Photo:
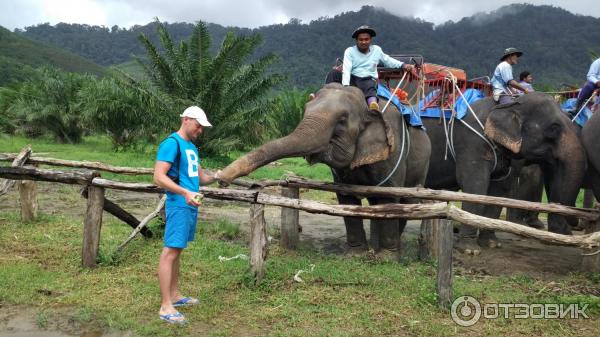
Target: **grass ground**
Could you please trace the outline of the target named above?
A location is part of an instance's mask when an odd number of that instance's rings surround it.
[[[184,292],[202,299],[202,305],[184,311],[192,323],[185,327],[172,327],[156,319],[159,296],[155,271],[161,244],[161,239],[144,240],[140,239],[133,241],[120,256],[113,256],[114,249],[130,232],[120,223],[104,223],[98,268],[92,270],[80,269],[81,219],[57,216],[43,216],[34,223],[21,223],[16,213],[0,213],[0,303],[7,305],[27,305],[39,307],[41,318],[50,319],[53,308],[72,307],[72,319],[121,330],[131,330],[142,336],[193,336],[200,333],[211,336],[263,335],[274,336],[369,336],[395,335],[453,336],[458,333],[470,335],[504,335],[569,336],[593,335],[599,330],[600,299],[578,289],[599,288],[599,276],[574,274],[563,277],[556,284],[560,290],[548,289],[547,283],[523,276],[495,277],[456,276],[454,287],[455,296],[467,294],[487,303],[589,303],[590,320],[521,320],[511,319],[485,320],[469,328],[461,328],[452,322],[449,312],[438,308],[436,302],[434,264],[419,262],[392,263],[367,259],[320,255],[308,250],[285,252],[273,245],[268,259],[266,280],[258,286],[253,286],[247,271],[247,261],[238,260],[219,262],[218,257],[249,253],[246,247],[240,240],[222,241],[223,232],[231,233],[231,224],[210,225],[200,222],[201,236],[184,254],[181,285]],[[292,277],[299,269],[308,269],[312,263],[316,266],[312,273],[303,274],[304,283],[293,282]],[[154,224],[152,230],[160,234],[160,229]]]
[[[458,274],[454,279],[454,296],[470,295],[486,303],[587,303],[590,319],[568,320],[501,319],[483,320],[469,328],[460,327],[452,321],[449,311],[436,307],[435,264],[417,261],[385,262],[370,258],[351,258],[335,255],[322,255],[304,247],[294,252],[285,252],[273,245],[269,254],[266,278],[259,286],[252,285],[246,260],[219,262],[218,257],[249,253],[243,237],[233,224],[223,220],[217,223],[200,223],[200,238],[184,253],[181,284],[184,293],[202,298],[202,305],[183,310],[192,324],[184,327],[169,326],[157,318],[159,295],[155,269],[162,245],[158,223],[151,224],[151,229],[158,234],[156,239],[136,239],[118,256],[113,255],[114,250],[128,235],[130,230],[119,223],[106,221],[103,226],[98,268],[89,271],[79,267],[82,231],[81,218],[43,214],[33,223],[22,223],[17,212],[3,211],[0,215],[0,306],[20,305],[38,308],[37,325],[47,326],[57,308],[69,308],[70,320],[116,329],[132,331],[134,335],[158,336],[416,336],[486,335],[491,336],[596,336],[600,328],[600,274],[580,274],[558,275],[554,284],[521,275],[497,277]],[[107,140],[91,138],[81,145],[49,145],[33,141],[33,150],[58,158],[99,160],[118,165],[151,167],[153,160],[152,151],[139,153],[112,153]],[[264,169],[264,178],[277,179],[288,170],[299,174],[307,169],[301,161],[285,160],[282,165]],[[0,152],[15,152],[31,140],[9,138],[1,143]],[[300,269],[308,269],[311,264],[315,265],[314,272],[302,274],[305,283],[292,282],[293,275]],[[312,178],[325,180],[328,173],[326,166],[311,170]]]

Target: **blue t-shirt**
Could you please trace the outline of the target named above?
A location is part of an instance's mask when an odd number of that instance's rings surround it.
[[[185,140],[175,132],[161,143],[158,150],[156,160],[161,161],[168,162],[172,164],[167,174],[172,177],[178,174],[180,186],[192,192],[199,192],[199,156],[196,146],[190,141]],[[181,195],[167,191],[167,198],[166,202],[167,206],[174,206],[196,208],[187,204],[184,197]],[[175,163],[178,147],[180,152],[179,163]]]

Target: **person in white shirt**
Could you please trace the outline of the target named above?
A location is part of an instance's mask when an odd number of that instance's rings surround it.
[[[391,68],[400,68],[406,71],[414,71],[414,66],[397,60],[385,54],[379,46],[375,45],[371,45],[372,38],[376,36],[375,30],[368,26],[360,26],[353,32],[352,36],[356,41],[356,45],[346,49],[344,53],[343,66],[341,80],[342,85],[346,86],[351,85],[358,87],[362,90],[367,100],[367,104],[370,110],[380,111],[377,99],[376,89],[378,76],[377,67],[380,62],[385,66]]]
[[[585,84],[581,89],[578,95],[575,113],[578,113],[581,109],[583,105],[592,95],[596,91],[600,90],[600,58],[597,58],[591,65],[587,75],[587,80]]]
[[[519,90],[524,93],[528,93],[529,91],[513,79],[512,66],[513,65],[518,63],[518,58],[524,54],[515,48],[506,48],[500,62],[496,68],[493,74],[491,81],[493,88],[493,97],[496,102],[502,104],[513,101],[513,95],[518,94],[514,89]]]

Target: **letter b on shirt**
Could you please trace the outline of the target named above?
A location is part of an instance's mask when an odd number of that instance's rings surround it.
[[[187,148],[185,152],[186,154],[188,165],[188,176],[191,177],[197,177],[198,175],[198,157],[196,153],[192,150]]]

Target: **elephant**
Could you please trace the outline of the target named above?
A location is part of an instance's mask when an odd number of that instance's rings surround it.
[[[469,113],[460,121],[454,121],[455,127],[446,135],[443,124],[439,120],[427,118],[423,120],[432,144],[432,155],[425,187],[439,189],[460,189],[467,193],[498,196],[509,196],[514,176],[511,172],[513,159],[520,159],[526,164],[538,163],[544,173],[544,181],[549,201],[573,206],[585,173],[585,153],[581,147],[574,127],[561,111],[559,106],[553,98],[545,94],[533,92],[517,98],[513,102],[497,106],[491,97],[484,98],[471,105],[474,113]],[[496,247],[498,242],[493,231],[481,230],[478,236],[477,229],[471,226],[461,225],[459,232],[458,249],[467,253],[479,254],[481,246]],[[463,209],[472,213],[498,219],[502,208],[470,203],[463,203]],[[550,214],[548,220],[550,232],[570,234],[571,230],[566,218],[555,214]],[[455,159],[445,155],[447,147],[447,139],[452,140],[453,146],[451,152],[455,154]],[[465,123],[469,125],[476,133],[469,129]]]
[[[543,186],[543,175],[539,165],[533,164],[522,168],[518,177],[515,181],[512,189],[513,197],[517,199],[540,202],[542,198]],[[582,145],[586,151],[588,162],[586,174],[583,186],[585,188],[592,188],[593,182],[599,174],[598,165],[600,161],[597,154],[591,146],[591,138],[600,136],[599,117],[595,117],[586,130],[587,148],[583,145],[583,139],[582,140]],[[509,209],[507,217],[510,221],[517,222],[528,225],[535,228],[544,227],[538,217],[538,213],[533,211],[527,211],[515,209]],[[583,207],[592,207],[594,198],[593,191],[586,189]],[[583,138],[582,128],[575,124],[578,135]],[[576,226],[580,227],[577,219],[573,219],[570,223],[572,227]],[[574,118],[569,113],[568,118]]]
[[[584,187],[591,188],[597,201],[600,201],[600,150],[595,145],[595,141],[599,139],[600,135],[600,111],[596,110],[596,111],[583,127],[581,131],[581,137],[582,143],[587,155],[588,167],[584,183]]]
[[[218,178],[222,183],[227,184],[237,177],[243,176],[264,165],[284,157],[304,156],[310,164],[323,163],[331,168],[334,182],[359,185],[404,186],[415,186],[424,184],[431,151],[431,144],[425,131],[418,127],[407,127],[405,120],[394,105],[390,104],[384,113],[369,110],[361,90],[351,86],[345,87],[337,83],[329,83],[322,87],[305,106],[304,117],[294,131],[287,136],[267,142],[255,150],[241,157],[223,169]],[[370,228],[371,246],[375,251],[393,257],[399,250],[400,238],[407,220],[393,220],[373,219]],[[347,254],[361,254],[367,250],[369,246],[361,218],[345,217]],[[367,197],[369,204],[376,205],[401,202],[400,198],[380,197]],[[357,197],[337,193],[339,204],[361,205],[361,200]]]

